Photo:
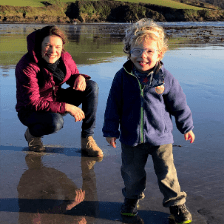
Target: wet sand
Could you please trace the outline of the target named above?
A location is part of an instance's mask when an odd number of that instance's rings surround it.
[[[125,61],[127,57],[120,57],[104,63],[88,66],[82,66],[78,69],[83,73],[91,74],[93,80],[99,84],[100,91],[95,138],[105,155],[102,161],[82,155],[80,149],[80,123],[74,123],[72,116],[66,115],[64,128],[58,133],[44,137],[43,141],[47,146],[47,152],[41,154],[29,152],[23,135],[26,129],[18,120],[14,109],[15,103],[15,83],[13,69],[7,70],[7,76],[0,75],[1,90],[0,127],[1,134],[0,151],[0,224],[61,223],[97,223],[101,224],[122,223],[168,224],[169,210],[162,206],[163,197],[159,190],[150,156],[146,167],[147,175],[147,186],[144,199],[140,201],[139,214],[138,220],[128,219],[123,220],[119,213],[123,198],[121,191],[123,183],[120,173],[121,160],[120,155],[120,145],[118,141],[116,150],[110,147],[102,136],[103,115],[109,89],[113,76]],[[187,204],[193,216],[193,223],[200,224],[221,224],[224,220],[224,203],[223,199],[224,171],[223,108],[223,99],[224,95],[223,58],[224,49],[221,41],[212,44],[193,43],[168,52],[163,61],[166,67],[179,81],[187,97],[188,102],[193,114],[196,139],[194,144],[185,141],[182,135],[174,128],[174,158],[181,188],[188,194]],[[85,190],[85,200],[70,211],[66,211],[66,205],[74,204],[77,188]]]

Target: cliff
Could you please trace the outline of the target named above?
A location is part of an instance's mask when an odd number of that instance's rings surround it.
[[[0,6],[0,22],[13,23],[17,22],[20,23],[71,23],[78,22],[76,23],[95,22],[134,22],[144,17],[151,18],[156,21],[224,21],[224,10],[204,9],[201,10],[177,9],[141,3],[135,3],[111,1],[75,1],[77,2],[57,5],[48,4],[46,3],[44,7],[32,7]]]

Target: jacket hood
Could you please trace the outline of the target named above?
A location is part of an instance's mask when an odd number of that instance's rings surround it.
[[[36,52],[35,51],[35,47],[37,43],[36,44],[38,30],[37,30],[33,32],[27,36],[27,46],[28,54],[33,58],[36,63],[38,62],[38,57]]]

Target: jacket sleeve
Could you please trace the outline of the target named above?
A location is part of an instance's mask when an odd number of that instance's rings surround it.
[[[193,123],[192,114],[190,109],[188,105],[187,104],[186,97],[178,81],[170,74],[169,73],[169,77],[171,76],[170,80],[165,80],[165,87],[167,83],[169,85],[168,89],[169,89],[167,94],[164,94],[164,100],[167,108],[170,114],[174,116],[175,118],[176,125],[179,131],[183,134],[187,133],[188,132],[194,128]]]
[[[16,70],[17,93],[17,104],[19,104],[26,108],[31,109],[37,111],[50,111],[56,113],[65,113],[65,103],[63,102],[48,101],[45,97],[41,97],[40,94],[40,90],[38,81],[37,77],[39,70],[40,72],[39,67],[32,64],[26,64],[28,63],[23,64],[22,62],[17,65]],[[51,87],[48,91],[52,91]]]
[[[103,136],[106,137],[114,137],[119,138],[120,134],[119,127],[122,110],[122,88],[121,75],[118,73],[117,73],[114,78],[112,84],[107,101],[106,110],[105,109],[104,119],[104,123],[102,131],[103,131]]]
[[[79,75],[81,75],[87,80],[89,80],[91,77],[85,74],[83,74],[79,73],[79,71],[76,64],[71,55],[67,52],[66,53],[66,62],[69,67],[70,72],[71,70],[71,75],[67,81],[66,82],[70,87],[74,87],[74,83],[76,79]]]

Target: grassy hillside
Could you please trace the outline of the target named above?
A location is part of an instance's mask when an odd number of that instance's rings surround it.
[[[183,4],[177,0],[97,0],[78,0],[80,1],[71,0],[0,0],[0,22],[10,22],[33,23],[67,23],[110,22],[133,22],[138,20],[141,18],[151,18],[156,21],[166,22],[167,21],[224,21],[224,11],[220,10],[208,9],[203,3],[199,5],[203,7],[197,7],[194,5]],[[188,2],[192,3],[193,0],[185,0]],[[43,7],[36,7],[41,6]]]
[[[137,3],[139,2],[146,3],[163,6],[178,9],[193,9],[197,10],[201,9],[201,8],[189,5],[174,1],[170,0],[116,0],[119,1],[130,2]],[[21,6],[28,6],[39,7],[44,5],[40,2],[44,2],[43,0],[0,0],[0,5],[4,5]],[[75,2],[75,0],[47,0],[46,2],[48,2],[52,4],[57,4],[69,2]]]
[[[197,10],[201,9],[201,8],[189,5],[174,1],[170,0],[139,0],[141,1],[137,0],[123,0],[124,1],[136,3],[137,2],[147,3],[161,6],[173,8],[178,9],[192,9]],[[122,1],[122,0],[118,0],[121,1]]]
[[[43,6],[43,3],[42,5],[41,0],[0,0],[0,5],[4,5],[17,6],[26,6],[39,7]]]

